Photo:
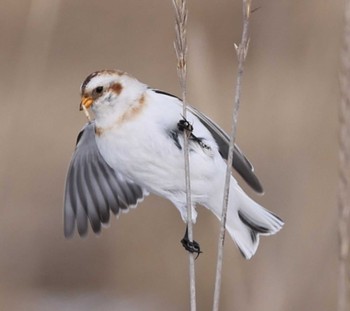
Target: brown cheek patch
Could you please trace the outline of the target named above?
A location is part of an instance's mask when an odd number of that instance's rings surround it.
[[[111,87],[112,91],[113,91],[118,95],[121,93],[123,88],[121,84],[119,83],[114,83]]]

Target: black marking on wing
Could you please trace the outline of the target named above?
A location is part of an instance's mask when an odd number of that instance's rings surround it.
[[[200,147],[204,149],[211,150],[211,147],[204,143],[205,139],[201,137],[198,137],[192,134],[191,133],[190,140],[191,141],[196,142]]]
[[[159,94],[164,95],[178,99],[180,101],[182,101],[180,98],[174,95],[161,90],[156,89],[152,89],[155,93]]]
[[[172,130],[168,132],[170,137],[173,141],[176,147],[180,150],[182,150],[182,147],[179,140],[179,131],[177,130]]]
[[[254,168],[251,163],[235,143],[234,149],[232,166],[247,183],[250,187],[258,193],[263,193],[264,191],[262,186],[258,178],[254,172]],[[189,111],[195,115],[208,130],[211,134],[215,140],[219,148],[219,152],[224,159],[228,160],[229,142],[230,138],[217,124],[196,109],[191,106],[187,106]],[[180,101],[182,100],[178,97],[163,91],[153,89],[153,91],[159,94],[176,98]]]
[[[131,206],[135,206],[147,193],[143,188],[129,180],[119,173],[115,171],[108,165],[100,154],[95,139],[95,130],[94,123],[90,123],[78,134],[78,142],[70,164],[66,180],[64,204],[64,233],[66,237],[72,237],[76,226],[79,235],[83,236],[87,234],[88,230],[88,222],[95,233],[100,233],[102,224],[108,223],[111,211],[115,214],[119,214],[121,209],[126,210]]]

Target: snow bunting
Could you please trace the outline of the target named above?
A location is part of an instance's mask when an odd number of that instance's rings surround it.
[[[81,87],[81,108],[87,109],[91,107],[95,117],[94,121],[87,124],[79,134],[76,149],[70,164],[66,182],[64,209],[64,232],[66,237],[72,236],[76,227],[81,237],[88,232],[88,221],[95,233],[100,232],[102,224],[108,223],[111,211],[115,214],[135,206],[149,193],[154,193],[171,201],[179,211],[183,220],[187,223],[186,193],[183,148],[184,126],[191,124],[193,128],[189,143],[192,208],[192,221],[196,221],[197,213],[195,208],[196,204],[201,204],[210,210],[217,218],[221,218],[224,185],[229,138],[215,123],[194,108],[189,106],[186,120],[182,119],[182,103],[180,99],[162,91],[150,88],[127,73],[115,70],[103,70],[92,73],[86,78]],[[232,176],[231,183],[226,228],[232,238],[245,258],[250,259],[255,253],[259,243],[259,235],[270,235],[279,231],[283,225],[283,220],[262,207],[246,195]],[[232,165],[248,184],[258,193],[264,192],[254,172],[254,168],[236,145]]]

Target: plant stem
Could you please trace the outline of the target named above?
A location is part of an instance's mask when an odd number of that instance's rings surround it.
[[[242,78],[244,69],[244,65],[249,45],[249,21],[251,0],[243,0],[243,28],[241,41],[238,46],[235,44],[238,60],[238,66],[236,80],[235,94],[233,106],[232,125],[232,129],[230,137],[229,153],[228,156],[224,190],[223,203],[220,232],[218,244],[218,249],[216,273],[214,294],[213,307],[213,311],[218,311],[219,309],[222,275],[224,248],[225,235],[226,219],[228,206],[230,183],[232,171],[232,167],[233,153],[236,134],[238,113],[240,105],[242,82]]]
[[[173,0],[173,4],[175,9],[176,19],[175,29],[176,31],[176,39],[174,43],[176,53],[178,62],[177,67],[177,71],[182,92],[183,108],[183,116],[186,120],[187,112],[187,105],[186,96],[187,90],[186,86],[187,76],[187,42],[186,38],[187,12],[186,0]],[[187,214],[188,237],[190,241],[193,241],[192,207],[191,196],[190,169],[188,143],[190,132],[184,129],[184,153],[185,175],[186,194]],[[195,258],[193,253],[189,253],[189,266],[190,288],[190,311],[196,311],[196,297],[195,274],[195,263],[194,265]]]
[[[339,171],[338,194],[338,228],[339,250],[339,264],[338,287],[338,311],[345,311],[349,310],[350,304],[349,300],[350,288],[350,272],[349,238],[350,216],[350,1],[346,0],[345,17],[344,44],[342,55],[342,73],[340,78],[341,92],[342,93],[339,110]]]

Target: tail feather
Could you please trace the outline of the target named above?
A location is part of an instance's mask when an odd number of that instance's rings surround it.
[[[247,196],[239,186],[235,183],[233,183],[230,189],[230,197],[226,225],[227,230],[243,255],[246,259],[250,259],[255,253],[259,244],[259,235],[271,235],[277,233],[282,227],[284,223],[280,218],[258,204]]]
[[[227,228],[236,244],[240,250],[242,254],[246,259],[250,259],[255,253],[258,247],[259,243],[259,235],[271,235],[277,233],[281,229],[283,225],[283,221],[277,216],[262,207],[254,202],[255,204],[254,208],[254,212],[250,213],[246,211],[247,206],[243,206],[239,209],[237,213],[238,216],[232,216],[236,218],[234,222],[237,229],[231,229],[229,221],[227,224]]]

